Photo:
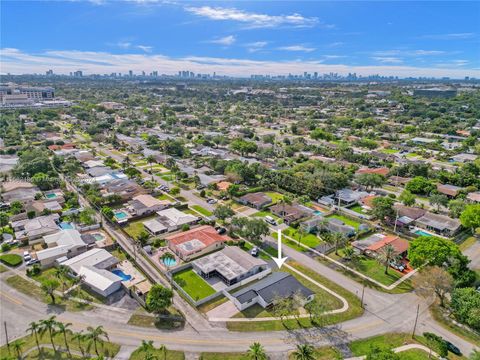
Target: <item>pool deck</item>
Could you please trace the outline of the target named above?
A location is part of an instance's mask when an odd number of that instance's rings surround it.
[[[131,279],[127,281],[122,282],[126,288],[129,288],[144,281],[145,277],[134,267],[132,263],[127,260],[124,260],[117,265],[117,268],[121,270],[126,274],[131,276]]]

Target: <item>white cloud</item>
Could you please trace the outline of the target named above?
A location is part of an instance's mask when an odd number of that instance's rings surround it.
[[[445,54],[445,51],[435,50],[415,50],[411,52],[414,55],[422,56],[429,55],[440,55]]]
[[[143,51],[149,53],[153,50],[153,47],[152,46],[144,45],[137,45],[133,43],[130,41],[125,41],[121,40],[123,41],[118,41],[117,43],[109,44],[111,46],[120,48],[125,50],[128,49],[138,49]]]
[[[228,8],[205,6],[198,7],[188,6],[184,9],[198,16],[205,17],[212,20],[222,21],[226,20],[240,22],[245,24],[252,28],[271,28],[283,26],[304,27],[311,27],[319,23],[317,17],[305,17],[297,13],[286,15],[272,15],[249,12],[234,8]],[[332,25],[324,25],[328,27]]]
[[[423,35],[419,37],[425,39],[440,40],[452,40],[469,39],[474,37],[477,35],[474,33],[468,32],[466,33],[457,33],[437,34]]]
[[[127,41],[120,41],[115,44],[115,46],[116,46],[120,48],[127,49],[131,47],[132,45],[132,43]]]
[[[120,72],[124,73],[130,70],[137,72],[144,71],[149,72],[155,70],[165,74],[176,74],[179,69],[186,69],[198,73],[213,73],[243,77],[247,77],[251,74],[269,74],[273,75],[300,74],[306,71],[324,73],[335,72],[346,75],[350,72],[355,72],[360,75],[368,75],[375,74],[404,77],[415,76],[426,76],[462,78],[466,76],[480,77],[480,69],[466,69],[453,63],[451,67],[441,66],[417,67],[394,64],[385,64],[366,66],[351,66],[343,64],[324,64],[320,61],[263,61],[244,59],[204,57],[193,57],[174,58],[156,54],[115,54],[104,52],[74,51],[61,50],[30,54],[17,49],[6,48],[0,50],[1,69],[2,73],[22,74],[27,73],[43,73],[47,70],[51,69],[60,74],[66,74],[75,70],[82,70],[87,74],[101,74],[115,72]]]
[[[265,48],[268,44],[268,42],[266,41],[256,41],[258,42],[254,42],[245,44],[245,45],[247,48],[248,52],[253,53],[253,52],[257,52]]]
[[[312,47],[308,47],[300,44],[296,45],[294,45],[278,47],[277,49],[279,50],[297,52],[311,52],[315,50],[317,50],[316,49]]]
[[[398,64],[403,63],[403,60],[400,59],[395,57],[385,57],[380,56],[376,57],[372,57],[372,59],[384,64]]]
[[[153,47],[152,46],[140,45],[135,46],[139,49],[144,51],[145,52],[150,53],[152,51]]]
[[[226,46],[229,46],[236,42],[236,38],[234,35],[230,35],[228,36],[227,36],[219,38],[209,41],[211,43],[218,44]]]

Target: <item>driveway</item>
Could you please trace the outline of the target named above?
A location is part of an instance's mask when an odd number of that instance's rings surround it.
[[[477,239],[475,243],[471,246],[462,252],[472,261],[469,265],[469,266],[472,270],[475,269],[480,269],[480,240]]]
[[[221,318],[228,318],[232,317],[240,311],[236,308],[236,307],[232,301],[228,300],[228,301],[207,312],[207,315],[208,319]]]

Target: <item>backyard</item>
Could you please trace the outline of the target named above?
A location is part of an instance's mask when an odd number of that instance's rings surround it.
[[[197,274],[190,268],[183,270],[178,272],[173,275],[173,279],[193,300],[197,301],[204,298],[208,297],[216,292],[204,279]]]
[[[207,217],[209,217],[213,215],[212,212],[198,205],[192,205],[191,208],[195,210],[199,213]]]
[[[360,222],[353,220],[343,215],[336,213],[338,214],[333,214],[326,217],[329,218],[333,218],[341,220],[344,224],[349,225],[355,228],[355,230],[359,230],[358,229],[361,224]]]
[[[133,239],[137,239],[139,235],[143,232],[147,232],[143,224],[145,221],[153,219],[157,216],[155,215],[149,217],[143,218],[129,222],[128,225],[123,228],[126,233]]]

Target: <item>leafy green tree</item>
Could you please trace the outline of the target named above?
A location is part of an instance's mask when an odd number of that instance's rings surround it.
[[[372,346],[372,347],[368,352],[366,355],[366,360],[399,360],[401,359],[399,355],[395,353],[392,349],[376,346]]]
[[[17,355],[18,359],[22,359],[22,348],[25,343],[26,342],[20,339],[16,339],[13,343],[11,343],[12,348],[13,348]]]
[[[172,303],[173,294],[172,290],[162,286],[158,284],[154,284],[147,295],[146,302],[147,309],[155,313],[160,314],[166,310]]]
[[[256,342],[252,344],[247,352],[247,357],[251,360],[267,360],[267,356],[263,346],[260,343]]]
[[[9,217],[7,213],[2,211],[1,213],[0,211],[0,227],[4,227],[4,226],[8,225],[9,219]]]
[[[426,340],[427,340],[427,344],[430,349],[430,350],[435,349],[441,357],[446,357],[448,354],[448,349],[447,345],[445,341],[442,337],[430,332],[424,332],[423,335]]]
[[[180,188],[178,187],[173,187],[170,191],[170,193],[172,196],[176,196],[180,194]]]
[[[434,185],[429,180],[422,176],[416,176],[406,184],[406,190],[407,190],[414,194],[428,194],[434,189]]]
[[[417,293],[426,298],[433,296],[435,296],[439,299],[441,308],[445,306],[445,302],[447,295],[453,290],[453,278],[447,271],[440,267],[436,266],[430,266],[421,270],[413,279],[413,283]]]
[[[473,288],[458,288],[453,291],[451,298],[450,306],[456,319],[461,322],[467,325],[476,330],[480,330],[480,293]]]
[[[241,139],[236,139],[230,144],[230,148],[234,151],[238,152],[239,153],[243,156],[250,153],[255,153],[258,149],[257,145],[253,142],[248,141]]]
[[[416,196],[413,194],[408,190],[404,190],[399,197],[399,200],[406,206],[412,206],[415,204],[416,200]]]
[[[145,246],[147,243],[150,236],[149,235],[146,231],[141,231],[139,235],[137,237],[137,241],[141,244],[139,245]]]
[[[379,254],[378,259],[385,267],[384,273],[388,275],[388,271],[390,264],[391,260],[393,260],[397,254],[397,253],[394,247],[390,244],[388,244],[381,249]]]
[[[359,184],[363,186],[368,190],[376,187],[380,187],[384,184],[386,180],[384,176],[378,174],[374,174],[364,173],[365,174],[360,174],[357,176],[355,181]]]
[[[15,215],[20,214],[23,210],[23,204],[19,201],[13,201],[10,205],[10,210],[13,215]]]
[[[224,204],[220,205],[214,210],[214,215],[218,218],[222,220],[224,220],[233,216],[235,213],[232,208],[228,205],[222,205]]]
[[[449,240],[434,236],[421,236],[411,241],[409,249],[409,257],[412,267],[418,267],[427,262],[431,265],[441,266],[445,263],[448,263],[449,259],[456,257],[461,256],[461,252],[456,244]]]
[[[101,208],[101,213],[109,219],[112,220],[114,216],[114,212],[113,212],[112,208],[108,207],[109,206],[105,206]]]
[[[58,279],[59,280],[62,286],[62,292],[65,292],[65,288],[68,283],[67,282],[67,277],[69,273],[69,269],[65,266],[64,265],[60,265],[55,269],[55,273],[54,274],[57,280]]]
[[[55,188],[59,186],[59,179],[55,177],[52,177],[44,173],[40,172],[32,176],[31,181],[34,184],[41,190],[44,191],[49,190]]]
[[[463,226],[471,229],[473,234],[475,233],[475,229],[480,227],[480,204],[471,204],[473,205],[468,205],[466,206],[464,211],[462,212],[460,216],[460,220]]]
[[[261,236],[269,234],[269,228],[267,224],[261,219],[251,219],[244,217],[234,217],[232,220],[232,225],[237,233],[241,236],[245,238],[250,241],[260,241]]]
[[[448,207],[450,211],[450,216],[454,218],[459,218],[461,214],[465,209],[466,205],[463,199],[453,199],[448,202]]]
[[[377,197],[372,200],[372,214],[378,219],[382,221],[387,221],[385,220],[394,218],[395,214],[393,207],[394,203],[393,199],[389,197]]]
[[[445,207],[448,205],[448,197],[442,194],[433,194],[429,196],[429,201],[432,206],[436,206],[436,211],[438,212],[442,206]]]

